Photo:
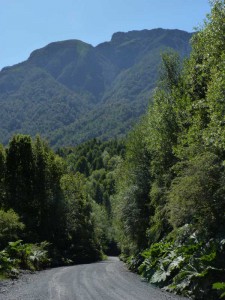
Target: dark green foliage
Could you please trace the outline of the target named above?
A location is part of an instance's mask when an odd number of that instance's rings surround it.
[[[224,170],[223,161],[220,160],[219,157],[212,153],[204,152],[186,162],[179,163],[176,167],[178,171],[178,176],[174,179],[168,195],[169,201],[169,211],[170,221],[174,227],[181,226],[187,223],[195,225],[195,228],[199,230],[202,234],[209,235],[220,232],[223,233],[225,228],[225,218],[224,214],[225,204],[224,175]]]
[[[88,162],[87,160],[83,155],[77,162],[75,166],[76,173],[77,172],[79,172],[87,176],[89,175],[89,171]]]
[[[151,282],[170,291],[183,294],[194,299],[218,299],[220,293],[215,290],[219,289],[223,295],[225,270],[224,255],[225,203],[224,174],[225,146],[224,142],[225,130],[224,59],[225,55],[224,38],[224,0],[214,1],[211,12],[203,28],[192,39],[192,51],[190,57],[182,67],[178,56],[171,51],[163,55],[160,81],[154,95],[154,101],[144,119],[142,124],[133,131],[133,153],[128,147],[120,178],[118,177],[118,190],[115,196],[116,201],[115,212],[120,217],[116,219],[118,241],[122,244],[123,256],[132,270],[137,270],[139,265],[139,272]],[[143,214],[139,215],[137,203],[141,203],[142,197],[137,193],[141,178],[143,181],[140,187],[146,187],[145,200],[148,206],[143,209],[146,214],[148,222],[143,222]],[[140,239],[146,241],[136,251],[140,235],[134,236],[138,228],[145,228],[145,236]],[[148,157],[147,161],[137,160],[139,154],[143,158],[147,151]],[[142,176],[138,173],[139,167],[142,171],[147,170],[149,175]],[[141,136],[141,143],[136,139]]]
[[[224,248],[223,249],[224,240],[216,239],[205,240],[199,235],[192,233],[194,227],[184,226],[179,229],[176,233],[176,238],[164,240],[158,243],[153,244],[150,248],[142,253],[144,261],[139,268],[139,273],[153,283],[171,292],[181,293],[194,299],[204,299],[207,293],[207,299],[216,299],[216,293],[211,291],[211,284],[217,280],[222,279],[224,275],[224,264],[222,260]]]
[[[4,69],[0,73],[0,139],[5,145],[14,133],[25,133],[34,136],[38,133],[50,140],[50,144],[56,146],[76,145],[91,138],[98,137],[104,140],[114,137],[122,137],[131,129],[133,125],[145,111],[156,82],[160,60],[160,53],[167,48],[171,48],[179,52],[183,58],[190,53],[189,41],[192,34],[178,30],[171,30],[156,29],[152,30],[134,31],[114,34],[110,42],[106,42],[94,47],[78,40],[74,40],[52,43],[41,49],[34,51],[27,61]]]
[[[126,147],[126,157],[124,161],[117,172],[117,193],[113,201],[114,203],[115,225],[117,229],[117,238],[123,251],[127,254],[133,254],[147,246],[148,241],[147,240],[146,232],[149,222],[149,218],[151,214],[151,209],[149,197],[149,191],[151,178],[149,170],[150,157],[145,140],[145,121],[143,121],[129,136]]]
[[[180,81],[181,73],[181,63],[180,58],[178,53],[171,50],[170,52],[166,52],[162,54],[162,59],[163,63],[162,63],[159,75],[159,79],[160,87],[165,91],[168,93],[172,93],[173,90],[176,85],[177,87]]]
[[[88,262],[95,261],[101,258],[101,251],[96,231],[92,214],[92,208],[86,192],[84,188],[85,182],[79,175],[75,177],[68,175],[65,162],[51,150],[47,143],[38,136],[33,142],[31,137],[26,135],[16,135],[12,139],[6,151],[1,147],[1,190],[0,199],[2,199],[1,205],[6,211],[0,210],[1,219],[0,226],[0,246],[2,250],[8,242],[16,242],[16,239],[21,238],[28,243],[26,250],[33,251],[34,244],[46,241],[50,244],[47,251],[52,259],[52,265],[56,265],[66,263]],[[9,260],[12,253],[7,252]],[[32,256],[36,255],[40,252],[36,252]],[[28,266],[24,261],[24,267]],[[22,261],[19,266],[21,267],[23,263]]]
[[[66,219],[66,238],[64,242],[64,250],[66,254],[66,257],[70,258],[73,262],[80,263],[90,262],[98,260],[101,257],[100,246],[97,241],[95,234],[93,223],[91,216],[92,209],[90,201],[88,201],[87,195],[85,192],[85,183],[84,178],[78,172],[76,176],[72,175],[66,175],[62,177],[61,182],[61,186],[64,194],[66,211],[65,217]]]
[[[19,240],[15,242],[9,242],[7,247],[4,250],[0,251],[0,275],[1,275],[13,278],[18,277],[19,273],[19,269],[28,269],[33,271],[36,270],[40,270],[50,265],[50,260],[48,257],[48,251],[45,249],[50,245],[44,241],[40,244],[25,244],[20,240]]]
[[[25,227],[23,223],[19,220],[19,216],[11,209],[7,211],[0,210],[0,249],[3,249],[10,241],[17,240],[21,235],[24,228]]]
[[[225,291],[224,293],[225,289],[225,283],[223,282],[217,282],[213,284],[213,289],[215,289],[221,292],[220,298],[224,298],[225,296]]]
[[[9,208],[13,208],[16,212],[20,214],[23,212],[23,217],[24,221],[29,222],[29,216],[27,215],[34,216],[36,213],[34,207],[33,198],[34,172],[34,159],[32,149],[31,138],[28,136],[18,135],[14,136],[10,143],[7,151],[6,164],[6,170],[7,168],[6,177],[7,205]]]
[[[4,204],[6,195],[5,194],[5,185],[6,161],[6,156],[4,147],[0,144],[0,206],[1,208]]]
[[[6,163],[6,199],[5,204],[6,208],[12,208],[20,215],[22,220],[26,226],[26,233],[25,240],[34,242],[46,240],[53,242],[56,238],[60,240],[60,233],[61,229],[57,227],[62,225],[60,219],[63,213],[61,204],[62,198],[60,187],[60,178],[63,171],[61,162],[48,146],[44,142],[37,138],[34,144],[29,136],[18,135],[13,137],[7,150]],[[55,222],[55,218],[60,221]]]
[[[115,191],[115,170],[124,151],[123,143],[116,140],[105,142],[93,140],[75,148],[58,149],[58,153],[61,157],[55,154],[50,148],[47,143],[38,136],[32,141],[31,137],[26,135],[16,135],[12,139],[7,149],[1,148],[1,196],[3,208],[10,209],[6,212],[0,211],[2,216],[0,237],[1,249],[6,246],[7,242],[13,242],[22,237],[32,247],[31,243],[37,243],[45,240],[50,243],[48,250],[53,265],[69,263],[84,263],[99,260],[102,256],[102,250],[109,251],[113,254],[118,251],[114,237],[111,218],[111,204],[110,197]],[[19,215],[24,224],[19,221]],[[9,259],[11,254],[7,254]]]
[[[92,213],[93,219],[92,219],[95,229],[96,237],[99,241],[104,252],[108,254],[117,254],[118,252],[117,244],[115,238],[114,230],[112,227],[112,207],[111,198],[115,191],[115,185],[116,169],[121,160],[121,158],[124,154],[125,147],[122,141],[114,140],[104,142],[94,139],[73,148],[62,148],[57,151],[59,155],[65,158],[69,172],[72,172],[77,177],[80,172],[84,176],[85,180],[83,188],[83,194],[86,194],[88,198],[88,202],[92,207],[93,212]]]

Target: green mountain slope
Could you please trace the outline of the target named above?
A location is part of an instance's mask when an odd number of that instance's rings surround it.
[[[11,67],[4,68],[0,73],[0,141],[6,144],[12,133],[19,132],[34,135],[38,133],[48,138],[51,144],[56,146],[76,144],[89,138],[98,137],[105,139],[115,136],[124,135],[144,112],[149,101],[156,82],[161,53],[168,48],[172,48],[179,52],[181,56],[187,56],[190,51],[189,41],[192,34],[178,30],[153,29],[153,30],[132,31],[125,33],[120,32],[114,34],[110,42],[106,42],[94,47],[81,41],[73,40],[52,43],[41,49],[34,51],[27,61]]]

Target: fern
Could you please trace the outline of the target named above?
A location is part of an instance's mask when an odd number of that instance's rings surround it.
[[[221,293],[220,298],[224,298],[225,296],[225,282],[217,282],[213,284],[212,288],[219,291],[220,292],[222,292],[222,295]]]
[[[9,242],[6,248],[0,252],[0,275],[5,275],[9,277],[18,277],[20,268],[25,269],[35,270],[39,270],[43,268],[48,265],[50,261],[48,257],[46,248],[49,244],[46,242],[39,244],[23,244],[21,240],[14,242]]]
[[[224,276],[225,272],[221,263],[221,258],[224,252],[223,246],[224,242],[221,240],[212,239],[205,243],[201,242],[201,238],[195,234],[191,234],[185,239],[180,239],[179,234],[175,240],[168,242],[164,240],[159,243],[154,244],[147,250],[142,253],[144,260],[138,269],[140,274],[150,282],[164,288],[165,290],[189,296],[195,296],[199,299],[205,299],[204,293],[209,293],[215,295],[211,288],[214,279],[215,282],[215,273],[218,276]],[[214,288],[222,286],[214,285]],[[224,296],[225,290],[224,290],[221,296]],[[213,296],[209,299],[214,299]],[[187,234],[187,228],[185,228]]]

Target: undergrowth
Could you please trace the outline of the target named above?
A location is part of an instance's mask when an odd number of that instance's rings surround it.
[[[203,299],[212,300],[219,299],[219,295],[225,296],[225,284],[219,281],[224,281],[225,271],[224,253],[225,249],[225,240],[221,238],[213,238],[208,240],[207,243],[202,241],[200,236],[196,233],[190,234],[190,228],[185,226],[176,233],[176,238],[169,237],[151,245],[151,247],[138,255],[126,258],[126,262],[131,270],[136,271],[144,277],[148,281],[167,291],[186,296],[198,300]]]
[[[46,249],[49,245],[46,241],[39,244],[30,244],[22,243],[22,239],[14,242],[9,242],[7,247],[4,250],[0,251],[0,279],[5,277],[12,278],[18,277],[20,269],[32,270],[33,271],[42,269],[48,266],[51,260],[48,257],[48,253]]]

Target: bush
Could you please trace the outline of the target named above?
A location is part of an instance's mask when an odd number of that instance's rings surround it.
[[[212,284],[217,280],[221,280],[225,274],[225,266],[223,261],[224,251],[224,240],[218,239],[211,239],[206,242],[203,242],[196,232],[192,234],[185,225],[183,228],[180,228],[175,240],[162,240],[161,242],[154,244],[147,250],[142,253],[144,260],[139,269],[139,273],[149,281],[168,291],[185,295],[194,299],[205,299],[207,294],[207,299],[216,299],[216,292],[212,290]]]
[[[21,222],[20,222],[18,214],[17,214],[11,209],[7,211],[0,210],[0,249],[4,249],[8,243],[8,242],[12,241],[17,240],[20,234],[24,228],[25,227],[23,223]]]
[[[17,277],[19,273],[19,269],[26,269],[34,271],[36,270],[40,270],[48,266],[51,260],[48,257],[48,252],[44,249],[50,245],[46,242],[42,242],[41,244],[23,244],[21,240],[19,240],[15,242],[9,242],[6,248],[0,252],[0,275],[5,275],[8,277]]]

